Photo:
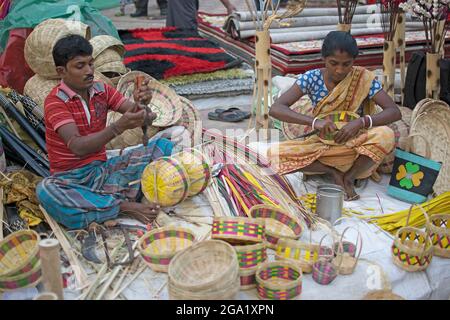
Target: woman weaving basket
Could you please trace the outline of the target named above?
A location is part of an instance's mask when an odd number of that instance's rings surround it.
[[[134,94],[134,99],[142,104],[135,103],[123,97],[118,91],[104,83],[94,81],[94,70],[91,44],[81,36],[70,35],[56,42],[53,51],[53,57],[58,73],[63,80],[50,93],[46,99],[44,108],[46,132],[46,141],[50,164],[51,176],[45,179],[37,186],[36,193],[41,204],[56,221],[71,229],[87,227],[94,222],[99,223],[110,221],[117,217],[119,213],[131,213],[138,217],[155,218],[159,206],[152,204],[142,204],[138,202],[140,184],[130,184],[130,182],[140,179],[145,166],[157,158],[171,154],[173,143],[165,139],[153,139],[145,146],[139,147],[122,155],[107,160],[106,156],[105,145],[126,130],[142,126],[146,119],[150,125],[155,118],[155,114],[144,110],[151,97],[146,80]],[[108,109],[124,114],[119,120],[108,126],[106,124]]]
[[[319,133],[303,141],[293,140],[279,143],[271,147],[268,154],[274,168],[281,174],[297,171],[326,174],[330,175],[336,184],[343,186],[346,193],[345,200],[354,200],[359,198],[354,189],[354,180],[370,177],[386,155],[392,151],[395,144],[393,131],[385,126],[402,118],[400,111],[393,101],[382,88],[380,83],[371,72],[361,67],[352,66],[358,54],[358,47],[355,40],[348,32],[334,31],[328,34],[323,43],[322,54],[326,68],[311,70],[297,77],[296,83],[277,100],[270,109],[271,116],[285,122],[309,126]],[[289,108],[305,94],[309,96],[313,105],[312,116],[298,113]],[[353,115],[353,119],[338,130],[331,114],[335,117],[346,117],[346,112]],[[384,111],[374,115],[375,104],[379,105]],[[332,135],[332,139],[323,138]]]

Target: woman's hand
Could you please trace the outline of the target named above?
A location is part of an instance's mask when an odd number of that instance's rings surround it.
[[[339,130],[334,139],[336,143],[342,144],[346,142],[351,139],[356,137],[361,129],[364,127],[363,123],[360,118],[357,119],[352,121],[348,123],[343,127]]]
[[[314,124],[314,130],[318,129],[319,130],[321,135],[325,135],[330,134],[338,130],[337,129],[336,125],[332,122],[333,121],[327,120],[318,119]]]

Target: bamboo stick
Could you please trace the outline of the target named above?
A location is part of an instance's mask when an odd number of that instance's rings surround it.
[[[133,283],[140,274],[146,269],[146,265],[142,265],[140,269],[138,269],[129,281],[124,285],[115,293],[113,295],[111,298],[111,300],[115,300],[127,287]]]
[[[439,99],[440,89],[440,69],[439,65],[440,57],[440,53],[427,53],[426,58],[427,75],[426,84],[426,94],[427,98],[435,99]]]
[[[404,95],[406,76],[406,61],[405,52],[406,48],[405,27],[405,23],[406,21],[404,12],[400,12],[397,18],[396,39],[397,46],[400,52],[400,73],[401,81],[400,85],[401,93],[401,106],[403,106],[404,100]]]
[[[351,32],[351,24],[346,24],[338,23],[337,28],[338,31],[349,32]]]
[[[390,97],[394,99],[394,94],[395,72],[395,47],[393,41],[384,41],[383,66],[383,87]]]
[[[74,272],[77,282],[77,286],[80,287],[84,286],[87,281],[88,281],[88,277],[85,271],[81,265],[78,259],[74,253],[67,239],[64,235],[60,227],[46,211],[40,204],[39,208],[44,215],[47,222],[50,226],[52,230],[59,242],[68,259],[71,266]]]
[[[46,291],[56,294],[59,300],[64,300],[63,289],[63,281],[61,273],[60,254],[59,255],[60,246],[58,240],[54,239],[44,239],[39,242],[39,246],[41,263],[43,284]]]

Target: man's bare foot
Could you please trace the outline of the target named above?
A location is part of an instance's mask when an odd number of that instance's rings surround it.
[[[129,202],[123,202],[120,207],[121,213],[127,214],[146,223],[151,221],[155,219],[160,209],[159,205],[153,203],[149,203],[143,204],[145,203]]]
[[[354,179],[350,177],[349,177],[345,174],[344,173],[343,180],[343,185],[346,193],[345,196],[344,200],[347,201],[349,201],[358,200],[360,197],[356,192],[354,188]]]

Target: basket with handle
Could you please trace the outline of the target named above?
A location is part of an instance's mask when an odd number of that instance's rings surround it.
[[[259,219],[243,217],[214,217],[213,222],[211,238],[214,239],[224,240],[232,244],[240,245],[249,244],[260,243],[264,241],[265,228],[264,219]]]
[[[314,244],[311,240],[311,236],[312,232],[310,232],[309,243],[297,241],[292,239],[285,238],[281,238],[278,240],[275,255],[276,259],[288,260],[293,262],[297,264],[301,267],[303,273],[311,273],[313,264],[318,260],[320,254],[325,254],[327,253],[331,255],[331,248],[326,247],[322,247],[318,244]]]
[[[211,170],[209,165],[206,160],[205,156],[199,151],[194,149],[186,149],[181,152],[172,156],[182,164],[186,171],[189,177],[190,183],[189,189],[188,196],[194,196],[204,191],[208,185],[210,181],[211,177]]]
[[[291,215],[279,208],[268,205],[256,205],[251,208],[249,215],[255,218],[261,218],[265,220],[265,240],[266,246],[276,251],[276,246],[280,238],[284,238],[297,239],[301,237],[303,230],[303,228],[298,218]]]
[[[137,247],[145,262],[149,265],[152,270],[159,272],[167,272],[171,260],[175,255],[178,252],[187,248],[193,244],[195,240],[195,236],[191,230],[184,228],[171,226],[167,226],[153,230],[145,234],[139,239]]]
[[[189,184],[189,178],[183,166],[176,160],[170,157],[162,157],[147,165],[143,172],[141,181],[142,191],[147,200],[153,203],[156,203],[163,207],[167,207],[174,206],[184,200],[188,196]]]
[[[356,229],[352,227],[348,227],[344,229],[337,245],[334,243],[335,253],[335,257],[332,262],[335,266],[339,274],[344,275],[348,275],[353,273],[357,265],[362,249],[362,237],[360,232]],[[355,230],[357,233],[357,240],[356,244],[348,241],[344,241],[344,236],[346,232],[351,229]]]
[[[442,258],[450,258],[450,213],[434,214],[427,220],[426,229],[430,237],[433,247],[434,247],[433,254]],[[418,205],[423,212],[424,210],[422,206]],[[426,214],[426,212],[423,213]]]
[[[417,228],[408,226],[412,209],[414,205],[410,207],[405,226],[401,228],[396,232],[391,250],[394,264],[406,271],[413,272],[425,270],[431,262],[434,248],[428,233]],[[426,224],[429,225],[429,218],[426,212],[422,210],[426,220]]]
[[[40,236],[33,230],[20,230],[9,235],[0,242],[0,279],[11,277],[19,276],[32,270],[40,263],[39,255],[39,248],[38,244],[40,240]]]
[[[259,266],[256,272],[257,292],[260,299],[277,300],[286,300],[293,299],[301,294],[303,277],[301,268],[292,262],[286,261],[278,261],[274,262],[265,262]]]
[[[338,273],[338,269],[331,261],[334,256],[334,251],[331,247],[331,252],[324,250],[322,255],[322,250],[319,249],[321,254],[319,254],[318,260],[313,264],[312,269],[312,277],[314,281],[322,285],[328,285],[337,277]],[[324,239],[329,235],[327,234],[322,237],[319,243],[319,248],[322,248],[322,243]]]

